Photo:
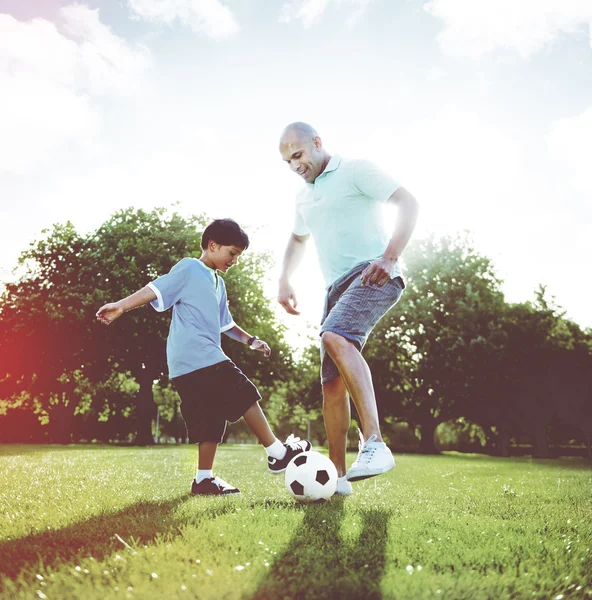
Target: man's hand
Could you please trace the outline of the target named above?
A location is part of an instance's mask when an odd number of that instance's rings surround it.
[[[117,303],[110,303],[103,306],[98,310],[96,314],[96,318],[103,324],[108,325],[114,321],[118,318],[125,312],[120,303],[116,302]]]
[[[375,284],[379,287],[381,287],[390,280],[395,271],[396,259],[390,259],[382,257],[369,264],[367,268],[363,272],[361,276],[362,286],[371,286]]]
[[[297,309],[297,301],[295,293],[292,287],[289,282],[285,281],[280,283],[278,297],[278,301],[286,311],[290,314],[295,315],[299,315],[300,313]]]
[[[263,352],[265,357],[268,358],[271,354],[271,350],[267,343],[265,341],[258,339],[257,339],[252,342],[251,348],[258,351]]]

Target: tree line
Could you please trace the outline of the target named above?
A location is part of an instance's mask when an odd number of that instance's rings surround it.
[[[20,255],[18,280],[7,285],[0,299],[0,442],[126,441],[141,444],[152,444],[158,405],[161,429],[176,438],[184,438],[177,397],[168,381],[165,347],[170,315],[143,308],[132,312],[111,327],[103,327],[93,319],[98,306],[128,295],[171,268],[180,258],[200,255],[200,233],[208,222],[206,215],[183,216],[171,209],[139,210],[131,208],[116,212],[95,231],[82,235],[69,223],[56,225]],[[455,423],[457,428],[476,428],[487,451],[507,456],[512,439],[532,442],[536,456],[549,456],[549,443],[586,442],[589,454],[592,440],[592,333],[569,320],[541,286],[532,302],[506,303],[490,259],[475,250],[467,233],[444,237],[430,237],[412,242],[405,253],[407,289],[400,303],[381,320],[363,352],[373,372],[379,409],[387,437],[401,431],[402,423],[417,438],[420,451],[435,452],[435,432],[442,423]],[[275,351],[267,361],[243,346],[223,339],[224,352],[250,376],[268,400],[265,409],[275,426],[302,427],[313,418],[322,430],[318,348],[315,339],[297,358],[285,339],[285,329],[275,316],[273,301],[264,295],[262,285],[273,263],[270,254],[247,251],[238,266],[225,276],[231,311],[238,324],[269,342]]]

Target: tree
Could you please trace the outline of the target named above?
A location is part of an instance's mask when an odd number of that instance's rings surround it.
[[[104,303],[128,296],[159,276],[166,273],[184,256],[199,256],[200,231],[207,225],[204,215],[187,217],[160,208],[149,212],[130,208],[116,213],[101,226],[93,236],[88,257],[96,267],[94,278],[95,293],[93,311],[87,315],[93,331],[93,338],[99,341],[96,353],[91,361],[99,367],[99,377],[104,378],[111,370],[130,373],[140,387],[136,398],[137,444],[153,444],[152,423],[156,415],[156,407],[153,397],[153,385],[156,380],[164,380],[168,374],[165,345],[171,316],[143,308],[130,313],[111,327],[104,328],[94,321],[94,311]]]
[[[405,258],[408,267],[407,288],[399,305],[383,318],[369,342],[366,354],[374,376],[382,416],[394,416],[409,423],[421,431],[420,449],[425,452],[435,452],[434,433],[440,423],[463,416],[467,405],[472,400],[467,365],[474,341],[492,335],[492,317],[504,301],[491,261],[475,251],[467,234],[439,238],[431,237],[413,242],[406,251]]]
[[[573,423],[575,414],[580,425],[587,422],[585,408],[590,404],[585,391],[590,389],[590,361],[592,356],[590,337],[574,323],[566,319],[563,310],[547,297],[545,288],[540,286],[535,295],[535,301],[505,305],[495,314],[496,325],[493,334],[487,339],[478,339],[473,346],[471,371],[482,375],[473,378],[471,385],[476,402],[469,408],[466,416],[484,427],[498,443],[497,449],[502,456],[508,456],[510,438],[517,436],[527,436],[533,440],[535,457],[546,457],[550,455],[547,430],[559,417],[566,423]],[[588,422],[590,422],[590,411],[588,407]]]
[[[170,269],[182,257],[200,255],[201,232],[207,223],[205,215],[185,217],[162,207],[149,212],[129,208],[115,213],[96,231],[86,236],[79,235],[70,223],[56,226],[21,256],[20,263],[26,271],[18,282],[10,284],[0,300],[1,348],[0,397],[9,399],[26,392],[48,418],[52,441],[70,441],[78,406],[87,401],[77,392],[83,379],[116,391],[117,387],[107,385],[114,373],[129,374],[139,386],[133,413],[126,417],[128,424],[135,415],[136,444],[152,444],[152,424],[156,409],[153,397],[154,381],[166,382],[167,373],[165,349],[171,315],[144,308],[134,311],[107,328],[97,323],[93,315],[102,304],[127,296]],[[271,265],[269,255],[246,252],[244,261],[226,276],[232,313],[237,323],[271,344],[275,351],[269,363],[238,343],[224,340],[224,348],[260,385],[273,386],[276,381],[293,379],[293,365],[289,348],[283,339],[283,329],[278,323],[262,290],[262,281]],[[105,401],[113,406],[113,397],[106,394]],[[98,407],[93,407],[96,414],[103,414]]]
[[[74,382],[68,374],[84,366],[83,349],[89,345],[89,330],[82,310],[89,297],[86,278],[89,272],[85,262],[87,244],[70,223],[64,225],[56,225],[52,231],[22,254],[19,262],[25,273],[19,281],[8,284],[0,302],[1,339],[0,348],[0,397],[7,399],[28,397],[25,411],[34,411],[49,420],[49,441],[68,442],[75,407],[73,398]]]

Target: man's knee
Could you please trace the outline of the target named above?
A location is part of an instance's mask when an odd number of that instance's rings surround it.
[[[352,344],[349,340],[342,336],[332,331],[326,331],[322,333],[321,338],[327,352],[332,356],[333,356],[349,348]]]

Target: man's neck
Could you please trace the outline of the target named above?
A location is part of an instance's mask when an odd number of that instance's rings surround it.
[[[325,153],[324,157],[323,164],[322,168],[319,174],[320,174],[324,172],[332,157],[330,154],[326,153]]]

